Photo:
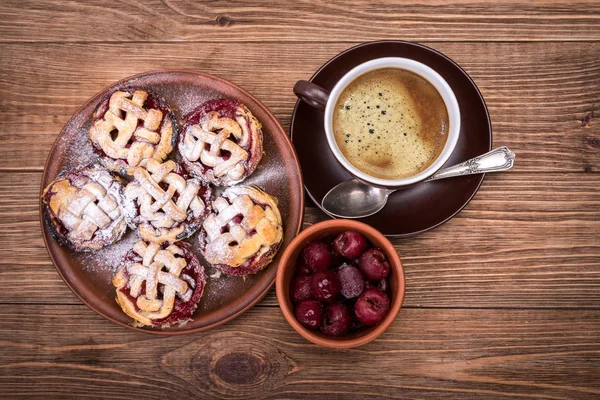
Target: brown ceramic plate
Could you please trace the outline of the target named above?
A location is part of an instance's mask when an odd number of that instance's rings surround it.
[[[224,97],[237,100],[245,104],[263,125],[264,139],[264,156],[258,168],[244,183],[258,185],[277,198],[284,225],[284,242],[273,262],[261,272],[245,278],[223,275],[218,278],[209,277],[217,271],[205,262],[198,251],[197,234],[188,239],[205,268],[207,285],[193,320],[184,325],[165,329],[131,327],[132,319],[125,315],[115,301],[115,292],[110,280],[122,256],[136,240],[136,236],[130,229],[121,242],[94,253],[74,253],[60,246],[53,238],[44,222],[40,207],[43,237],[50,256],[60,275],[73,293],[92,309],[109,320],[132,329],[159,334],[183,334],[211,328],[234,318],[258,302],[273,285],[280,257],[288,243],[298,234],[302,223],[304,207],[302,176],[296,154],[283,129],[275,117],[261,102],[241,88],[223,79],[199,72],[185,71],[159,71],[137,75],[123,80],[103,90],[91,99],[71,118],[55,141],[47,160],[42,180],[42,189],[48,185],[63,168],[87,163],[96,158],[87,142],[87,135],[94,110],[105,95],[118,88],[129,86],[150,90],[164,97],[179,119],[202,102],[210,99]]]
[[[472,80],[456,63],[437,51],[414,43],[398,41],[382,41],[362,44],[344,51],[330,60],[313,75],[310,81],[330,91],[340,78],[355,66],[370,60],[383,57],[401,57],[413,59],[429,66],[438,72],[452,88],[458,100],[461,113],[461,133],[455,149],[445,166],[453,165],[489,151],[492,145],[492,129],[486,105],[478,89]],[[402,237],[414,235],[436,227],[448,220],[465,207],[475,194],[484,179],[484,175],[473,175],[412,185],[391,195],[387,204],[379,213],[359,220],[377,229],[386,235]],[[291,136],[303,169],[307,193],[319,207],[324,196],[332,187],[345,180],[352,178],[337,161],[328,146],[323,126],[323,112],[298,100],[294,110],[291,125]]]

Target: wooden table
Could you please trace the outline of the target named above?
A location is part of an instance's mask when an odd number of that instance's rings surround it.
[[[497,398],[529,396],[547,398],[600,398],[600,2],[538,0],[501,4],[491,1],[376,2],[347,1],[250,2],[116,1],[4,0],[0,5],[0,140],[3,160],[0,171],[0,397],[203,398]],[[339,351],[320,348],[305,341],[283,320],[273,290],[260,304],[232,322],[208,332],[168,338],[132,332],[105,320],[83,305],[60,280],[43,246],[38,215],[38,191],[45,158],[61,127],[85,100],[114,81],[139,72],[164,68],[197,69],[231,79],[261,99],[288,128],[295,99],[291,89],[296,80],[305,79],[333,55],[356,44],[377,39],[410,39],[440,50],[458,62],[478,84],[488,104],[494,128],[494,146],[507,145],[518,155],[514,171],[487,177],[474,200],[457,217],[438,229],[409,239],[394,240],[406,268],[407,289],[404,307],[394,325],[375,342],[355,350]],[[305,227],[326,217],[311,204],[306,209]]]

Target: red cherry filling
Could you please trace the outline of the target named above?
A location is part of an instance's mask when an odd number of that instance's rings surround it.
[[[217,112],[219,116],[235,120],[236,112],[241,103],[228,99],[213,99],[215,100],[210,100],[202,104],[185,116],[184,119],[185,124],[194,125],[200,123],[203,117],[210,112]]]
[[[305,300],[309,300],[311,297],[311,284],[312,278],[309,276],[297,276],[291,283],[290,292],[292,301],[295,303],[298,303]]]
[[[302,255],[305,265],[309,268],[314,272],[327,269],[331,265],[332,261],[331,254],[329,248],[325,243],[319,242],[311,242],[303,249]]]
[[[313,300],[305,300],[296,305],[295,310],[295,316],[298,321],[306,328],[315,330],[319,328],[321,324],[322,320],[322,313],[321,308],[318,302]]]
[[[359,260],[359,268],[366,278],[373,281],[380,281],[388,276],[390,269],[390,265],[384,253],[379,248],[372,248],[362,254]]]
[[[365,237],[361,234],[357,232],[353,231],[347,231],[337,236],[333,243],[334,248],[338,253],[344,257],[348,258],[352,258],[359,257],[365,250],[367,246],[367,242]]]
[[[154,326],[167,326],[190,319],[196,309],[203,292],[205,283],[204,269],[200,265],[194,254],[192,253],[190,245],[184,242],[177,242],[176,245],[183,250],[183,257],[186,261],[187,265],[180,274],[180,278],[187,282],[189,287],[193,289],[192,295],[187,301],[183,301],[179,296],[176,296],[172,312],[165,318],[152,321]],[[122,263],[127,264],[138,262],[142,262],[142,258],[131,249],[125,256]],[[140,310],[136,304],[137,299],[131,296],[129,283],[119,290],[128,297],[130,301],[134,304],[136,311]],[[162,300],[162,285],[159,285],[157,297]],[[145,281],[142,285],[140,296],[146,293]],[[169,244],[163,244],[162,249],[166,248]],[[175,257],[180,258],[177,254]]]
[[[324,334],[330,336],[340,336],[346,334],[350,328],[351,322],[350,312],[344,304],[340,303],[333,303],[326,307],[323,313],[323,319],[320,330]]]
[[[366,289],[357,300],[354,306],[355,314],[359,322],[367,326],[374,326],[384,319],[389,310],[390,301],[386,294],[376,289]]]
[[[311,283],[311,294],[314,299],[324,302],[332,301],[339,293],[339,282],[337,276],[337,274],[333,271],[328,270],[317,272],[312,276]]]

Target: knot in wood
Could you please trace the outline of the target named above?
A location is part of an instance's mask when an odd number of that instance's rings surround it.
[[[600,148],[600,137],[588,137],[586,141],[587,142],[587,146],[592,149],[596,149]]]
[[[186,380],[201,390],[203,396],[211,398],[245,399],[257,397],[270,392],[283,384],[285,378],[296,370],[295,364],[276,346],[264,338],[257,335],[250,335],[240,331],[225,331],[202,338],[169,354],[163,358],[163,365],[167,366],[182,379]]]
[[[230,25],[231,21],[231,20],[228,16],[224,15],[218,15],[215,20],[217,25],[220,27],[226,27]]]
[[[242,352],[226,353],[218,359],[214,366],[214,372],[218,378],[230,384],[236,385],[256,383],[264,379],[267,365],[266,360],[253,354]]]

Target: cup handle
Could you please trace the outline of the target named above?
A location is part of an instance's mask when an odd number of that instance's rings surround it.
[[[311,106],[320,110],[324,110],[329,96],[329,92],[317,85],[311,82],[303,80],[299,80],[294,86],[293,91],[297,97]]]

